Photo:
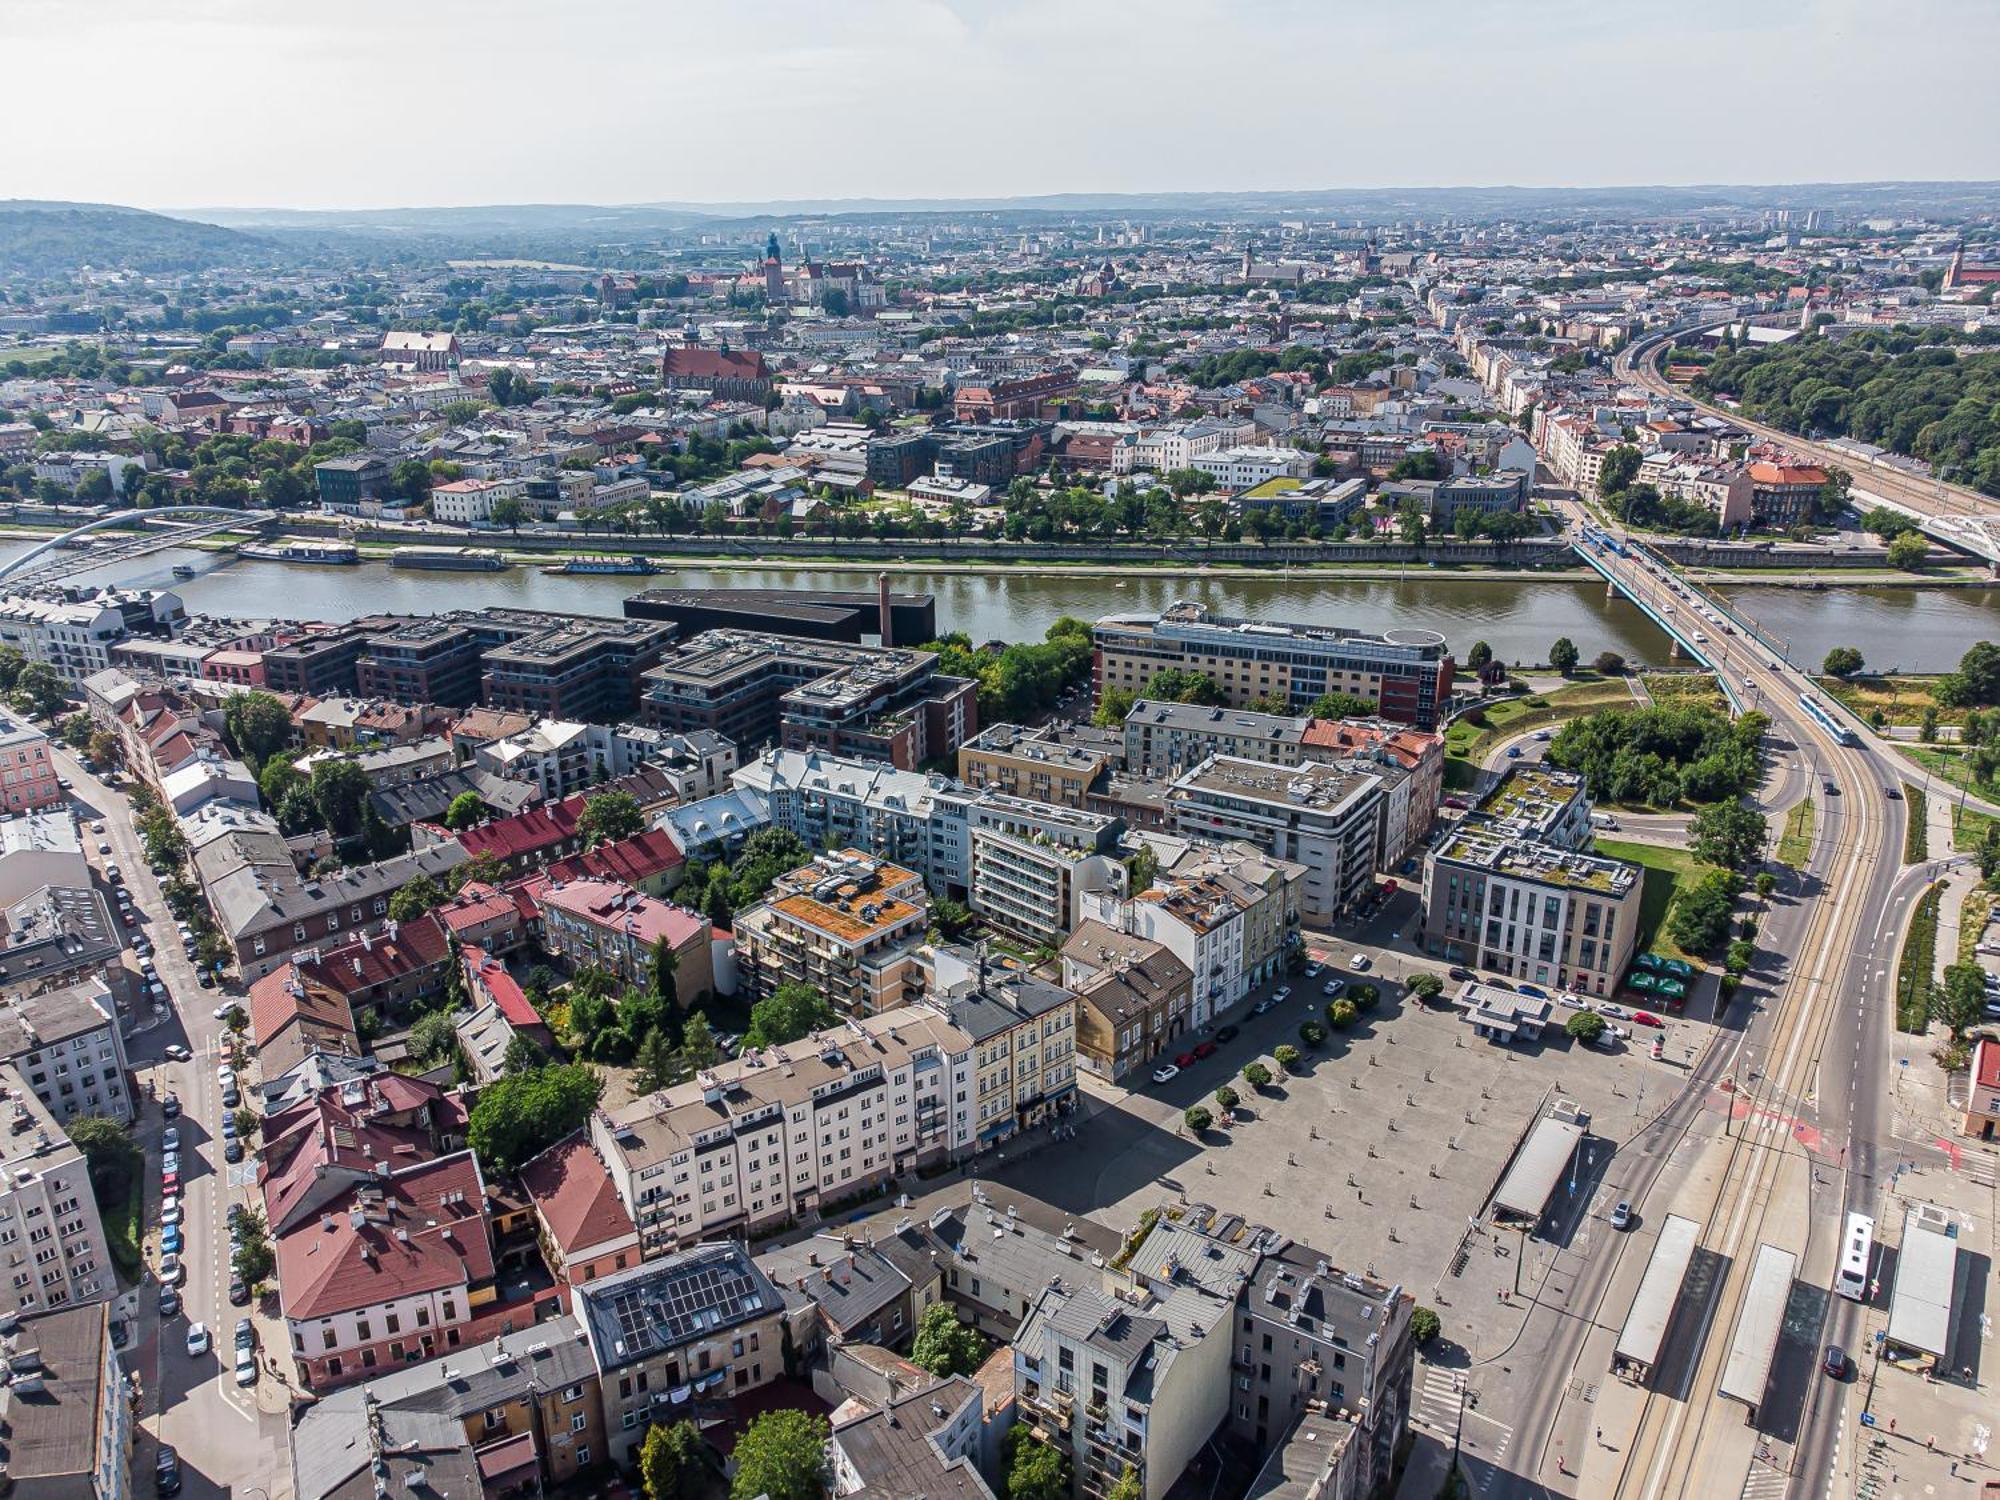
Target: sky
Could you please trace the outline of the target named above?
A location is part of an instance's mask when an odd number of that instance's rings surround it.
[[[1580,186],[2000,178],[2000,3],[1990,0],[1688,0],[1649,6],[1554,0],[708,0],[0,0],[11,144],[0,156],[0,196],[108,202],[173,211],[205,206],[366,208],[540,202],[692,202],[1452,185]]]

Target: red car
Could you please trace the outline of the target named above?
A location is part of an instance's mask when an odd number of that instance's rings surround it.
[[[176,1174],[163,1174],[161,1188],[163,1196],[170,1196],[178,1193],[180,1184]]]
[[[1218,1048],[1213,1041],[1204,1040],[1196,1045],[1193,1051],[1193,1056],[1197,1059],[1204,1059],[1214,1055]]]
[[[1197,1059],[1197,1054],[1193,1050],[1178,1055],[1175,1059],[1175,1067],[1186,1068],[1192,1066]]]
[[[1630,1018],[1635,1024],[1657,1028],[1664,1028],[1664,1022],[1657,1016],[1645,1011],[1635,1011]]]

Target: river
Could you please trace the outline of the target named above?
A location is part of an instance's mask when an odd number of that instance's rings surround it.
[[[1166,578],[1137,572],[1127,580],[1018,571],[991,574],[900,572],[891,576],[894,589],[935,593],[941,630],[962,630],[975,641],[1037,639],[1058,616],[1156,610],[1178,598],[1197,598],[1221,614],[1378,628],[1419,625],[1443,632],[1459,656],[1481,638],[1505,661],[1542,661],[1555,638],[1568,635],[1586,659],[1607,648],[1645,665],[1666,662],[1669,643],[1636,607],[1585,580],[1476,580],[1435,576],[1413,567],[1404,578],[1342,579],[1301,572],[1286,578],[1252,578],[1221,573]],[[495,573],[411,572],[373,563],[347,567],[309,567],[235,559],[191,551],[165,553],[77,580],[175,589],[194,613],[236,617],[338,620],[369,612],[429,612],[491,604],[617,615],[627,595],[652,586],[871,589],[874,575],[866,570],[678,568],[648,578],[550,575],[533,565]],[[1815,665],[1833,645],[1858,646],[1872,667],[1927,672],[1949,670],[1974,640],[2000,638],[2000,590],[1839,588],[1818,592],[1753,586],[1729,590],[1731,602],[1789,645],[1793,660]],[[176,562],[199,569],[192,580],[173,577]]]

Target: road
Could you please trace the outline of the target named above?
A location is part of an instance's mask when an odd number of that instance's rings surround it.
[[[157,1444],[170,1444],[180,1453],[187,1496],[258,1495],[274,1500],[291,1492],[286,1423],[282,1415],[259,1411],[256,1388],[241,1390],[233,1383],[233,1327],[249,1309],[232,1307],[227,1300],[229,1249],[225,1215],[230,1198],[250,1201],[245,1189],[228,1186],[230,1173],[247,1182],[250,1165],[230,1166],[223,1160],[217,1069],[225,1028],[212,1016],[221,992],[201,988],[175,934],[175,923],[149,867],[125,796],[86,772],[72,754],[58,747],[57,758],[84,820],[103,819],[112,855],[124,875],[175,1011],[160,1025],[144,1001],[133,1004],[128,1061],[142,1083],[141,1114],[134,1131],[147,1156],[147,1275],[130,1355],[145,1387],[141,1436],[133,1458],[134,1473],[148,1484]],[[182,1314],[162,1321],[152,1272],[159,1264],[158,1216],[161,1134],[169,1122],[178,1130],[186,1252]],[[215,1347],[199,1359],[188,1356],[185,1337],[191,1320],[208,1325]],[[165,1121],[158,1101],[171,1091],[184,1107],[176,1121]],[[192,1061],[168,1062],[164,1049],[176,1042],[192,1050]]]
[[[1795,707],[1805,679],[1744,630],[1708,643],[1714,666],[1745,698],[1772,716],[1778,768],[1765,790],[1768,804],[1787,804],[1813,788],[1809,775],[1833,779],[1841,795],[1821,797],[1813,853],[1805,870],[1788,875],[1764,922],[1760,945],[1767,956],[1739,994],[1709,1052],[1693,1065],[1685,1087],[1652,1127],[1622,1147],[1612,1169],[1618,1189],[1653,1223],[1676,1211],[1702,1225],[1702,1247],[1723,1259],[1703,1338],[1691,1354],[1684,1393],[1608,1391],[1608,1353],[1649,1247],[1632,1242],[1567,1268],[1562,1287],[1531,1315],[1503,1370],[1472,1371],[1474,1382],[1511,1388],[1518,1444],[1481,1494],[1735,1495],[1742,1491],[1755,1446],[1738,1407],[1716,1393],[1757,1244],[1771,1242],[1800,1253],[1799,1281],[1824,1288],[1832,1279],[1831,1228],[1851,1206],[1872,1210],[1877,1163],[1890,1155],[1885,1100],[1891,964],[1904,912],[1922,877],[1877,854],[1900,848],[1905,805],[1881,795],[1897,778],[1889,762],[1866,746],[1842,747]],[[1791,1482],[1817,1490],[1843,1409],[1834,1387],[1780,1371],[1767,1407],[1792,1406]],[[1626,590],[1660,610],[1688,607],[1661,575],[1629,559],[1607,558]],[[1811,1339],[1852,1344],[1858,1308],[1827,1297]],[[1525,1393],[1508,1376],[1524,1368],[1544,1373]],[[1779,1118],[1790,1128],[1768,1132],[1742,1126]],[[1736,1093],[1717,1090],[1724,1073],[1735,1074]]]

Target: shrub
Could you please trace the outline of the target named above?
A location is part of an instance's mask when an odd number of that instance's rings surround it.
[[[1587,1043],[1594,1042],[1602,1036],[1607,1024],[1602,1014],[1589,1010],[1579,1010],[1569,1016],[1564,1027],[1566,1034],[1576,1040]]]
[[[1408,982],[1407,987],[1410,993],[1421,1001],[1432,1001],[1442,994],[1444,987],[1444,980],[1434,973],[1425,971],[1412,976]]]

